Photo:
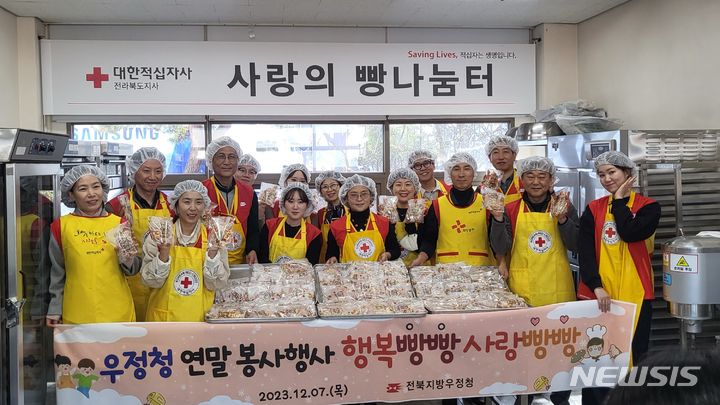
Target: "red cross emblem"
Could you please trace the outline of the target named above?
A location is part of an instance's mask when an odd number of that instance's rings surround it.
[[[200,280],[197,274],[193,270],[189,269],[185,269],[178,272],[175,276],[173,282],[173,287],[176,293],[182,296],[188,296],[192,295],[201,287]]]
[[[552,239],[550,235],[546,232],[542,230],[538,230],[531,234],[528,240],[528,247],[533,251],[537,253],[544,253],[549,250],[552,246]]]
[[[616,229],[616,225],[614,221],[609,221],[604,224],[601,235],[604,243],[609,245],[613,245],[619,242],[620,238],[618,233]]]
[[[456,221],[456,224],[452,225],[452,229],[456,230],[457,233],[462,233],[462,229],[466,228],[466,225],[462,223],[461,222],[458,218]]]
[[[376,247],[372,240],[366,237],[362,237],[354,243],[354,248],[356,255],[363,259],[367,259],[373,255],[376,249]]]
[[[187,277],[185,277],[180,283],[184,288],[188,288],[189,286],[193,284],[193,282]]]
[[[389,393],[396,393],[400,392],[401,386],[401,384],[397,383],[389,383],[386,388],[386,392]]]
[[[86,74],[86,81],[90,81],[93,82],[93,88],[101,88],[104,81],[109,81],[109,75],[101,73],[101,67],[93,67],[93,74]]]
[[[365,253],[367,253],[370,248],[366,243],[364,243],[360,246],[360,250],[361,250]]]

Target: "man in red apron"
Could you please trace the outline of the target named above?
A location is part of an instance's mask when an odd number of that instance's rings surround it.
[[[661,214],[660,204],[631,190],[636,177],[634,162],[621,152],[609,151],[598,156],[595,161],[595,169],[602,185],[610,195],[595,200],[589,203],[580,220],[579,241],[579,263],[582,282],[578,289],[578,297],[582,299],[597,299],[600,310],[606,312],[610,310],[612,298],[636,304],[635,327],[632,343],[632,361],[636,364],[648,350],[652,316],[652,302],[654,298],[653,272],[651,262],[655,234]],[[602,403],[607,391],[599,388],[583,390],[583,403]]]
[[[158,189],[165,176],[165,169],[166,157],[155,147],[143,147],[134,152],[126,161],[128,177],[133,186],[106,203],[107,211],[122,217],[131,223],[134,237],[139,246],[143,245],[146,234],[149,228],[148,218],[151,216],[170,217],[174,214],[169,207],[166,195]],[[127,278],[133,297],[137,321],[144,321],[150,290],[143,282],[139,273]],[[127,199],[129,212],[126,212],[121,199]],[[138,250],[139,255],[142,255],[142,250]]]
[[[496,136],[489,140],[485,147],[485,151],[490,161],[494,168],[502,173],[500,178],[499,185],[505,196],[504,200],[506,204],[520,199],[523,184],[514,167],[515,160],[519,149],[518,143],[512,138],[505,136]],[[477,192],[480,192],[480,188],[478,188]]]
[[[340,198],[342,203],[348,206],[349,212],[344,216],[330,225],[327,251],[328,263],[360,261],[381,261],[397,259],[400,255],[400,249],[395,232],[394,224],[390,224],[387,219],[370,211],[370,206],[376,199],[376,186],[372,179],[357,174],[347,178],[340,191]]]
[[[420,247],[418,257],[410,266],[420,266],[433,256],[437,263],[463,262],[473,265],[496,265],[496,256],[503,256],[508,253],[511,228],[502,211],[489,211],[484,208],[482,197],[479,193],[475,193],[472,186],[477,169],[477,163],[469,153],[461,152],[452,156],[445,164],[446,179],[453,182],[448,194],[434,201],[427,213],[423,225],[419,230]]]
[[[233,228],[233,243],[228,248],[228,258],[230,264],[253,264],[257,262],[257,253],[259,238],[258,207],[257,196],[251,187],[246,184],[236,182],[234,178],[242,151],[238,143],[229,137],[225,136],[213,140],[206,148],[206,159],[212,166],[213,176],[203,182],[211,202],[218,205],[212,215],[231,215],[236,219]]]
[[[417,175],[420,182],[420,187],[417,198],[423,197],[429,200],[434,200],[447,194],[450,187],[445,182],[438,180],[434,177],[435,169],[435,155],[431,152],[427,150],[417,150],[408,155],[408,167],[412,169]]]

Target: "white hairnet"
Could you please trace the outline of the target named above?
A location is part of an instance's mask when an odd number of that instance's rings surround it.
[[[100,182],[104,191],[103,202],[107,201],[109,189],[109,183],[106,174],[96,166],[86,165],[79,165],[71,168],[62,178],[60,183],[61,197],[62,202],[68,207],[72,208],[76,207],[75,201],[71,200],[70,192],[76,183],[81,177],[88,176],[95,176]]]
[[[524,173],[531,171],[540,171],[548,173],[552,176],[556,175],[555,174],[556,170],[554,163],[549,159],[545,157],[539,156],[533,156],[527,158],[520,162],[518,174],[521,178]]]
[[[322,184],[325,180],[330,179],[337,181],[341,186],[345,182],[346,178],[339,172],[335,171],[326,171],[317,175],[315,181],[315,185],[316,189],[321,190]]]
[[[517,154],[519,150],[519,146],[516,140],[507,136],[501,135],[503,136],[496,136],[491,138],[485,146],[485,152],[487,156],[491,155],[492,151],[498,146],[504,145],[508,147],[516,154]]]
[[[172,193],[168,196],[168,200],[170,207],[176,210],[176,204],[183,194],[190,191],[194,191],[199,193],[203,198],[206,208],[210,207],[211,201],[207,193],[207,190],[204,185],[200,182],[196,180],[186,180],[182,181],[176,185]]]
[[[261,169],[261,166],[259,162],[252,155],[248,154],[243,154],[239,159],[238,163],[238,167],[243,166],[250,166],[254,168],[256,172],[260,173]]]
[[[147,160],[157,160],[163,165],[163,179],[165,175],[166,158],[156,147],[142,147],[136,151],[130,156],[126,158],[126,164],[128,176],[131,182],[134,182],[134,175]]]
[[[408,157],[408,167],[412,167],[414,163],[420,160],[435,160],[435,155],[431,152],[427,150],[416,150],[411,153]]]
[[[285,183],[292,174],[297,171],[302,171],[308,184],[309,184],[311,179],[310,172],[304,164],[296,163],[297,164],[292,164],[283,168],[279,181],[280,187],[285,187]]]
[[[392,192],[392,188],[394,183],[399,179],[406,179],[410,180],[415,188],[417,193],[420,189],[420,184],[419,179],[416,173],[412,169],[408,168],[398,168],[391,172],[388,178],[386,186],[388,191]]]
[[[632,169],[632,175],[636,175],[636,165],[628,156],[621,152],[617,151],[609,151],[604,153],[603,153],[596,158],[594,164],[595,170],[597,170],[600,166],[605,165],[613,165],[622,168]]]
[[[458,152],[450,157],[444,164],[445,173],[444,178],[445,182],[449,184],[451,183],[451,173],[453,168],[459,164],[466,163],[472,166],[473,170],[477,173],[477,163],[475,159],[469,153],[465,152]]]
[[[282,189],[280,197],[280,209],[283,214],[286,215],[285,205],[284,202],[286,196],[293,190],[302,190],[305,194],[308,201],[306,209],[303,215],[304,217],[308,217],[313,212],[315,207],[313,201],[311,197],[311,191],[308,185],[303,183],[295,182],[290,182],[286,187]]]
[[[238,156],[239,157],[243,155],[242,150],[240,146],[236,141],[231,138],[227,136],[223,136],[216,139],[206,146],[206,162],[211,163],[216,152],[220,149],[228,146],[233,148]]]
[[[375,184],[373,180],[367,177],[356,174],[348,178],[347,177],[345,182],[340,189],[339,196],[341,201],[345,206],[347,203],[347,195],[350,189],[356,186],[362,186],[366,188],[370,191],[371,195],[371,200],[373,201],[376,199],[377,193]]]

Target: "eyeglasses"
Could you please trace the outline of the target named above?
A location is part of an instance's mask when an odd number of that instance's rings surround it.
[[[258,174],[256,170],[252,169],[247,169],[244,167],[239,167],[238,170],[239,173],[244,174],[249,174],[252,176],[254,176]]]
[[[417,162],[412,165],[412,167],[414,170],[418,170],[430,167],[432,165],[434,165],[434,161],[432,160],[428,160],[421,162]]]
[[[363,192],[361,193],[350,193],[347,195],[349,199],[356,200],[364,200],[370,198],[371,194],[370,192]]]
[[[322,185],[321,188],[322,191],[335,190],[339,189],[339,185],[336,183],[331,183],[333,184],[326,185]]]
[[[217,161],[221,162],[227,160],[233,162],[237,162],[239,158],[238,155],[234,154],[227,155],[223,154],[217,154],[213,156],[213,161]]]

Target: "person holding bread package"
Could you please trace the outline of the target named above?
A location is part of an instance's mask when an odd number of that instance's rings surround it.
[[[230,240],[224,240],[223,234],[218,235],[216,231],[209,232],[201,220],[209,208],[210,200],[202,183],[194,180],[187,180],[178,183],[169,199],[170,205],[176,213],[174,221],[157,220],[143,246],[144,257],[141,272],[143,281],[151,288],[146,317],[146,321],[203,321],[205,313],[209,310],[214,301],[214,290],[224,287],[229,277],[229,269],[226,245]],[[233,223],[231,216],[225,230],[231,231]],[[207,219],[209,223],[213,221],[212,217]],[[218,228],[210,225],[213,230]]]
[[[49,327],[60,323],[72,324],[118,322],[133,322],[136,318],[131,291],[125,277],[137,273],[140,267],[140,261],[130,227],[118,216],[108,213],[104,208],[109,185],[106,175],[96,166],[80,165],[74,167],[65,174],[60,183],[61,199],[66,206],[74,208],[74,212],[58,218],[51,224],[50,259],[52,264],[49,290],[50,302],[46,318]],[[109,232],[113,234],[113,238],[108,237]]]
[[[520,199],[523,184],[514,167],[515,160],[519,151],[519,145],[515,139],[505,136],[497,136],[490,139],[485,146],[485,151],[494,169],[500,172],[498,180],[498,186],[504,195],[504,200],[506,204]],[[480,188],[478,188],[477,192],[481,192]]]
[[[395,232],[395,225],[390,223],[387,219],[370,211],[370,207],[375,200],[377,195],[375,183],[372,179],[356,174],[346,179],[340,190],[340,199],[349,209],[348,213],[330,225],[327,251],[328,263],[360,261],[383,261],[397,259],[400,255],[400,249]]]
[[[472,185],[477,169],[477,163],[471,155],[465,152],[459,152],[449,158],[445,165],[446,180],[451,180],[452,184],[448,194],[434,201],[425,216],[423,225],[419,231],[420,244],[418,256],[410,266],[420,266],[432,257],[438,263],[464,262],[470,265],[496,265],[496,257],[503,257],[510,249],[509,243],[511,232],[509,221],[505,219],[504,206],[501,200],[484,199],[482,195],[474,192]]]
[[[169,208],[166,195],[158,189],[165,176],[165,168],[166,158],[156,147],[142,147],[125,160],[129,179],[132,187],[128,189],[108,202],[105,207],[109,212],[120,216],[127,220],[132,226],[133,236],[141,247],[149,228],[148,217],[155,216],[171,218],[173,214]],[[133,297],[137,321],[144,321],[149,293],[149,288],[143,284],[139,273],[127,278]]]
[[[258,259],[260,263],[279,262],[284,260],[305,258],[313,265],[318,263],[322,244],[322,238],[320,229],[305,220],[315,208],[309,197],[310,189],[305,183],[289,183],[281,192],[280,208],[284,216],[267,220],[261,231]]]
[[[399,168],[390,173],[386,187],[392,193],[393,197],[387,200],[381,211],[381,215],[386,215],[391,222],[395,222],[395,232],[401,248],[401,258],[406,265],[410,265],[418,256],[418,228],[423,222],[426,209],[431,201],[424,198],[416,198],[421,187],[417,174],[409,168]]]
[[[339,192],[340,188],[345,181],[345,177],[340,173],[336,171],[326,171],[321,173],[316,177],[315,182],[316,190],[319,190],[322,197],[327,202],[327,206],[320,209],[317,214],[317,224],[322,233],[323,243],[319,260],[323,263],[327,260],[326,255],[327,243],[330,224],[346,214],[346,207],[340,202]]]
[[[566,250],[576,252],[579,221],[575,210],[566,191],[554,193],[553,188],[555,180],[555,166],[548,158],[537,156],[524,159],[520,164],[519,174],[525,186],[521,199],[506,204],[506,211],[511,222],[513,239],[511,253],[509,259],[509,277],[501,268],[501,274],[508,279],[508,285],[512,291],[525,299],[529,305],[534,307],[575,300],[575,289]]]
[[[215,215],[228,215],[233,216],[235,220],[232,231],[233,240],[228,246],[228,256],[230,264],[257,263],[257,254],[259,235],[258,210],[258,199],[252,188],[246,184],[235,181],[234,177],[242,151],[238,143],[229,137],[223,136],[213,141],[207,146],[206,159],[212,164],[213,176],[203,182],[211,202],[217,205],[213,213]]]

